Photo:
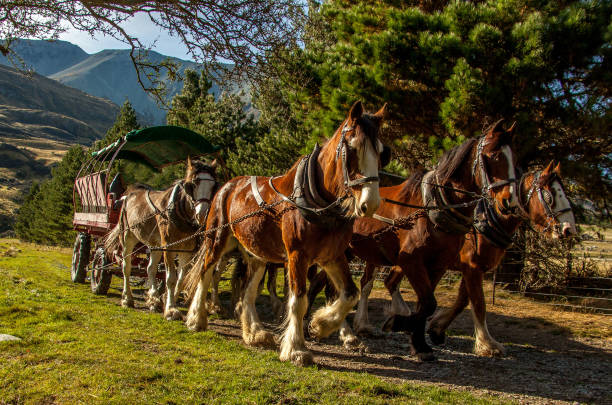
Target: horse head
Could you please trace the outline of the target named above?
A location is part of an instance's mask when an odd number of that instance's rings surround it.
[[[215,159],[212,164],[208,165],[201,161],[192,159],[188,156],[186,164],[187,167],[184,182],[185,191],[191,198],[195,206],[195,218],[200,226],[204,224],[217,183],[215,178],[215,174],[217,163]]]
[[[345,188],[352,194],[354,204],[353,211],[356,216],[372,216],[380,204],[378,170],[389,162],[391,154],[390,149],[382,144],[378,137],[380,129],[387,113],[387,103],[375,114],[364,113],[362,102],[358,101],[351,108],[347,117],[332,139],[336,152],[336,160],[341,159],[341,165],[336,165],[336,183],[341,178]]]
[[[546,168],[542,171],[533,175],[532,183],[526,191],[525,208],[531,222],[537,231],[555,239],[569,237],[576,234],[576,229],[575,220],[569,200],[566,195],[561,176],[561,167],[559,162],[553,169],[553,162],[551,161]]]
[[[494,202],[502,213],[509,213],[518,207],[517,189],[516,184],[515,158],[511,147],[515,124],[506,130],[502,128],[501,124],[502,120],[499,120],[488,129],[479,141],[477,155],[473,164],[473,173],[479,172],[480,184],[482,194],[492,198]]]

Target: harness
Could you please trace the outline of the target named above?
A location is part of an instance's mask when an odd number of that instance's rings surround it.
[[[344,124],[336,150],[336,160],[341,159],[343,178],[344,191],[343,195],[330,202],[324,199],[318,191],[316,178],[318,159],[321,149],[317,143],[312,152],[301,159],[297,166],[292,193],[289,197],[278,191],[273,182],[277,177],[269,178],[268,183],[271,189],[284,201],[296,207],[302,216],[308,221],[329,229],[335,228],[353,223],[354,219],[349,211],[349,207],[342,205],[346,200],[353,197],[350,188],[355,186],[380,181],[378,176],[361,177],[356,179],[350,178],[347,166],[347,154],[348,142],[345,134],[355,128]],[[250,180],[252,192],[256,201],[261,208],[266,204],[257,185],[257,176],[251,176]]]
[[[562,230],[557,218],[563,213],[572,211],[571,207],[564,208],[556,211],[551,208],[554,206],[554,196],[549,191],[542,188],[541,179],[541,172],[539,171],[535,173],[533,182],[528,192],[524,204],[520,200],[520,192],[519,195],[519,207],[527,219],[528,215],[527,209],[529,205],[529,202],[534,192],[536,193],[545,211],[547,217],[548,227],[546,228],[553,228],[560,233]],[[548,181],[550,184],[556,180],[563,188],[563,183],[556,173],[552,173]]]
[[[514,177],[505,180],[501,180],[491,183],[486,170],[483,157],[483,151],[485,144],[485,136],[482,136],[479,141],[477,147],[477,156],[473,163],[472,170],[473,177],[475,176],[477,166],[479,169],[481,178],[483,183],[482,185],[481,192],[483,196],[487,195],[492,190],[499,187],[514,183],[516,182],[516,178]]]
[[[514,233],[511,234],[507,232],[500,222],[499,217],[492,205],[483,200],[480,200],[477,205],[474,214],[474,223],[473,225],[476,231],[484,237],[484,238],[495,246],[506,250],[513,242],[513,237]]]

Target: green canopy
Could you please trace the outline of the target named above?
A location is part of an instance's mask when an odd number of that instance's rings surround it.
[[[211,144],[201,135],[188,129],[176,126],[156,126],[132,131],[116,141],[100,150],[92,152],[92,156],[100,160],[110,160],[119,149],[116,159],[124,159],[144,164],[153,168],[158,169],[167,165],[183,161],[189,156],[193,157],[213,153],[221,148]]]

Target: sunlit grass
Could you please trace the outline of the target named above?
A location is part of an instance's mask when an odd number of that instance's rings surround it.
[[[70,252],[66,250],[41,248],[23,244],[16,246],[22,251],[15,257],[3,257],[2,253],[17,242],[10,240],[0,240],[0,332],[20,337],[23,341],[0,343],[0,403],[110,403],[396,403],[498,403],[498,399],[477,397],[463,391],[453,391],[429,385],[393,384],[367,374],[331,371],[315,367],[299,368],[279,361],[275,351],[249,349],[237,342],[223,338],[214,332],[190,333],[181,322],[166,322],[160,315],[122,308],[108,298],[91,295],[88,285],[74,284],[69,279]]]

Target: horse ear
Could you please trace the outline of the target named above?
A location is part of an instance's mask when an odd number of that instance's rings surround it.
[[[388,103],[386,103],[372,116],[374,117],[380,121],[382,121],[385,119],[386,119],[388,112]]]
[[[505,132],[502,127],[503,118],[491,125],[488,131],[484,136],[488,139],[487,143],[491,148],[495,148],[498,144],[498,142],[501,138],[501,137]]]
[[[356,101],[351,108],[349,114],[349,119],[354,121],[355,120],[361,117],[363,113],[363,106],[361,102],[362,101]]]
[[[540,178],[544,180],[546,179],[552,174],[553,170],[553,161],[550,161],[548,165],[546,167],[541,173]]]
[[[210,166],[214,169],[216,169],[217,165],[218,164],[217,159],[214,159]]]
[[[554,173],[561,177],[561,162],[558,162],[554,169],[553,170]]]
[[[188,169],[191,169],[192,168],[192,164],[190,156],[188,156],[187,159],[186,164]]]

